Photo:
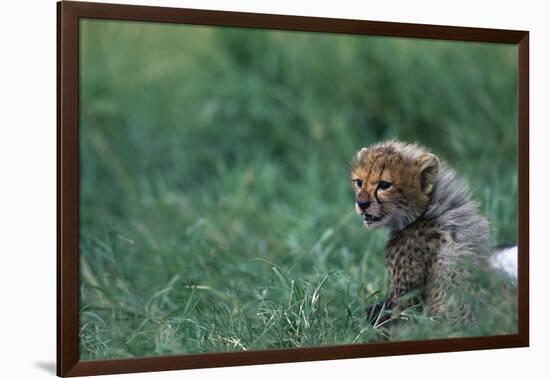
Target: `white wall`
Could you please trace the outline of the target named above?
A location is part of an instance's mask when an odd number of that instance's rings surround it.
[[[55,357],[55,78],[55,0],[26,0],[22,1],[7,1],[2,4],[0,93],[3,97],[0,113],[0,168],[2,173],[0,202],[2,270],[0,340],[2,351],[1,376],[35,377],[53,374]],[[545,250],[545,220],[550,212],[547,191],[549,186],[547,145],[550,144],[550,124],[549,109],[550,29],[543,1],[465,0],[459,1],[354,1],[342,0],[329,2],[298,0],[293,1],[269,0],[258,1],[246,0],[150,0],[136,1],[126,0],[127,3],[242,11],[453,25],[519,29],[531,30],[531,249],[531,348],[412,356],[218,369],[138,375],[150,377],[219,377],[234,373],[245,377],[291,375],[314,376],[389,376],[456,377],[473,376],[518,377],[529,372],[529,376],[547,376],[548,372],[543,363],[550,357],[550,315],[549,311],[550,265],[549,252]]]

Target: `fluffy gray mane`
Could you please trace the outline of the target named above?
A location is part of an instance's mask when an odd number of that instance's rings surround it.
[[[471,193],[467,183],[443,162],[441,162],[439,172],[436,179],[431,201],[423,215],[419,218],[426,219],[435,219],[440,226],[442,230],[450,231],[459,250],[466,250],[480,254],[484,254],[489,252],[489,247],[490,229],[488,221],[479,214],[479,204],[471,198]]]

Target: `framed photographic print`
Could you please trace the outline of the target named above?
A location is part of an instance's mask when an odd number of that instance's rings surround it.
[[[58,5],[58,376],[73,376],[439,352],[527,346],[529,338],[528,235],[529,224],[528,107],[529,32],[517,31],[61,1]]]

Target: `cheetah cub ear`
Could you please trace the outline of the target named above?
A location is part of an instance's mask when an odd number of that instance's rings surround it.
[[[367,154],[368,148],[364,147],[360,149],[355,156],[355,161],[359,161],[360,160]]]
[[[425,153],[419,158],[420,166],[420,183],[421,189],[424,193],[429,194],[432,192],[434,183],[436,178],[439,171],[439,159],[434,155],[430,153]]]
[[[356,159],[361,159],[363,155],[364,156],[367,152],[369,150],[365,147],[362,148],[358,151],[356,155]]]

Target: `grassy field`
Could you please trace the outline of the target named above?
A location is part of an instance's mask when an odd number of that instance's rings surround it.
[[[516,51],[514,46],[289,32],[278,32],[81,20],[80,168],[81,359],[96,359],[294,347],[393,340],[516,333],[516,299],[513,287],[495,275],[488,278],[492,296],[475,324],[467,327],[437,322],[423,315],[410,315],[410,320],[389,331],[366,323],[362,313],[366,304],[385,294],[389,281],[383,261],[385,231],[367,232],[354,212],[347,165],[357,148],[392,137],[424,144],[468,178],[483,212],[493,224],[494,244],[516,242]]]

